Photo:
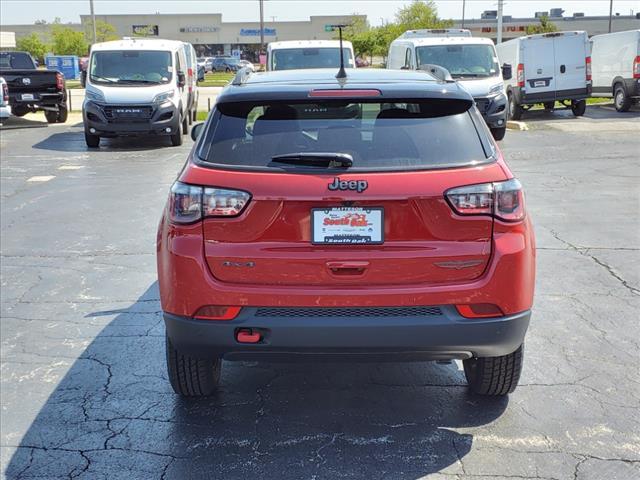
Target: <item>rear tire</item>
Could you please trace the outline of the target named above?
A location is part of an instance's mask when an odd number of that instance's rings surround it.
[[[522,106],[517,103],[515,96],[512,92],[508,92],[508,109],[509,119],[518,121],[522,118],[523,110]]]
[[[51,124],[53,123],[57,123],[58,119],[58,113],[57,111],[53,111],[45,110],[44,112],[47,122]]]
[[[215,392],[218,386],[221,372],[221,366],[222,362],[220,359],[210,360],[196,358],[180,353],[172,344],[167,334],[166,337],[166,357],[168,376],[174,392],[182,396],[191,397],[198,397],[211,395]]]
[[[501,140],[505,137],[506,131],[506,127],[501,127],[503,128],[492,128],[491,131],[493,137],[496,141],[500,141]]]
[[[189,122],[188,117],[190,116],[190,112],[186,111],[186,116],[183,116],[182,125],[182,133],[183,135],[187,135],[189,130]]]
[[[614,106],[618,112],[626,112],[630,109],[632,102],[630,98],[626,96],[626,93],[623,86],[620,84],[616,84],[614,88]]]
[[[181,120],[178,124],[177,131],[173,134],[170,136],[171,140],[173,146],[178,146],[182,145],[183,141],[183,137],[182,128],[184,122]]]
[[[517,386],[520,376],[522,367],[524,346],[522,344],[516,351],[510,354],[497,357],[484,357],[467,359],[463,361],[465,374],[470,389],[474,394],[493,396],[502,396],[513,392]]]
[[[100,138],[98,135],[94,135],[85,130],[84,132],[86,145],[90,148],[99,148]]]
[[[12,113],[14,116],[21,117],[25,116],[29,111],[29,109],[24,107],[17,106],[14,108],[12,108]]]
[[[571,109],[575,117],[583,116],[586,110],[586,100],[579,100],[577,101],[572,101],[571,104]]]
[[[59,107],[57,119],[57,123],[64,123],[67,121],[68,115],[68,110],[66,105],[60,105]]]

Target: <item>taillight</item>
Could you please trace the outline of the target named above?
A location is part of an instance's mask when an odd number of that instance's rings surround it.
[[[168,207],[170,220],[175,223],[185,224],[195,222],[205,217],[233,217],[239,215],[248,203],[251,197],[249,193],[242,191],[196,186],[177,182],[172,185]]]
[[[517,66],[517,79],[518,85],[519,87],[523,87],[525,86],[524,73],[524,64],[520,63]]]
[[[592,70],[591,57],[589,56],[585,58],[586,68],[586,79],[587,81],[591,81],[592,79]]]
[[[56,73],[56,84],[57,90],[61,90],[60,91],[64,90],[64,78],[62,74],[60,73]]]
[[[233,320],[239,313],[242,307],[230,306],[207,305],[198,309],[198,311],[194,314],[194,318],[204,320]]]
[[[640,55],[635,57],[633,64],[633,78],[636,79],[640,78]]]
[[[6,84],[2,84],[2,92],[3,100],[4,102],[8,102],[9,98],[8,92],[8,88]]]
[[[444,195],[455,212],[461,215],[491,215],[501,220],[510,222],[523,220],[525,213],[524,196],[520,182],[515,178],[507,181],[472,185],[450,189]]]
[[[500,308],[497,305],[484,303],[477,304],[472,304],[456,305],[456,309],[460,315],[466,318],[482,318],[499,317],[504,315]]]

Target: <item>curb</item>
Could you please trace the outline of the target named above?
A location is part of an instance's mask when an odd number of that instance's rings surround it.
[[[525,131],[530,130],[528,126],[525,122],[508,120],[510,121],[507,121],[507,129],[512,130],[521,131]]]

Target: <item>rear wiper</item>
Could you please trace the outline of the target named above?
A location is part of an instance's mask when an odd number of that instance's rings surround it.
[[[350,168],[353,164],[353,158],[351,155],[343,153],[317,152],[312,152],[308,153],[303,152],[299,153],[295,153],[276,155],[271,158],[273,162],[293,165],[312,166],[332,168]]]

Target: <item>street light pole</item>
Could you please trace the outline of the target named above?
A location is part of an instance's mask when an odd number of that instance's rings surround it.
[[[608,33],[611,33],[612,31],[612,22],[613,4],[613,0],[610,0],[610,9],[609,16],[608,29]]]
[[[505,0],[498,0],[497,23],[497,44],[498,44],[502,43],[503,29],[503,1]]]
[[[264,48],[264,15],[263,0],[259,0],[260,12],[260,42],[261,50],[265,49]]]
[[[464,29],[465,23],[465,6],[466,0],[463,0],[462,3],[462,21],[461,28]]]
[[[97,41],[97,34],[95,17],[93,0],[89,0],[90,4],[90,11],[91,19],[93,30],[93,43],[95,44]]]

